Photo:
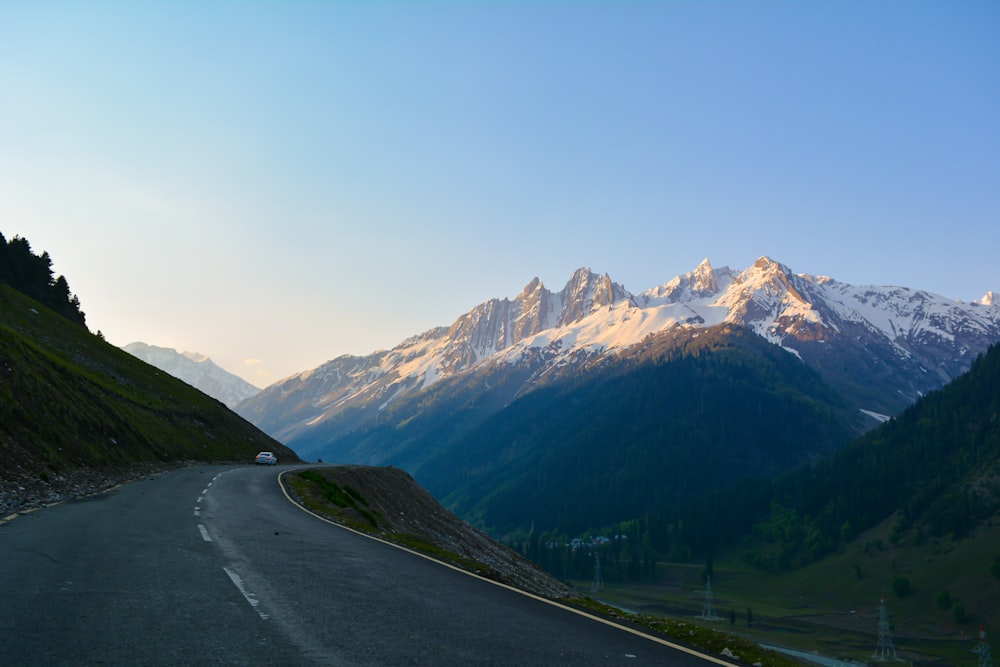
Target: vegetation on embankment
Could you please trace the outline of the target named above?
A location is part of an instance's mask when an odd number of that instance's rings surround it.
[[[482,576],[552,599],[572,597],[574,592],[533,563],[487,537],[446,510],[404,471],[398,468],[354,465],[344,465],[289,472],[281,478],[294,500],[314,513],[358,531],[370,534]]]

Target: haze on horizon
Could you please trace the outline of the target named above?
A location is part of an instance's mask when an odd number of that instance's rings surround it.
[[[745,268],[763,254],[801,271],[855,284],[905,285],[969,302],[1000,286],[997,258],[1000,223],[1000,4],[993,2],[522,2],[78,3],[14,0],[0,7],[0,232],[27,237],[36,252],[47,250],[79,299],[90,327],[118,346],[137,341],[201,354],[261,387],[346,353],[366,354],[452,320],[485,299],[516,295],[534,275],[558,291],[576,268],[587,266],[638,293],[693,269],[707,256],[715,267]]]

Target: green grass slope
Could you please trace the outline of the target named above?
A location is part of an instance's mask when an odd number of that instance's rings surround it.
[[[0,480],[21,478],[87,467],[117,467],[146,462],[248,460],[259,450],[273,450],[283,462],[299,460],[295,453],[252,426],[219,402],[167,374],[135,358],[10,287],[0,284],[0,441],[7,463],[0,470]]]

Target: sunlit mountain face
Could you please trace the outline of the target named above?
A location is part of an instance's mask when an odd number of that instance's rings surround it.
[[[734,325],[752,332],[820,374],[858,410],[876,420],[891,415],[967,370],[973,359],[1000,338],[1000,310],[989,293],[977,302],[965,303],[914,288],[849,285],[828,277],[797,273],[771,258],[762,257],[747,269],[713,268],[707,259],[693,270],[635,295],[607,276],[578,268],[560,291],[550,291],[536,277],[515,298],[492,298],[460,316],[451,324],[414,335],[393,348],[362,356],[343,356],[271,386],[239,404],[236,411],[272,435],[299,448],[305,456],[381,414],[402,399],[473,372],[481,376],[485,393],[491,384],[504,390],[488,402],[500,404],[573,370],[638,354],[655,340],[682,340],[719,325]],[[505,380],[490,379],[496,373]]]

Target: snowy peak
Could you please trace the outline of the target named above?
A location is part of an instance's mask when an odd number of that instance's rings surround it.
[[[709,296],[718,293],[718,286],[714,272],[708,258],[705,258],[694,271],[689,274],[690,286],[690,290],[693,295],[702,296]]]
[[[992,306],[994,305],[994,292],[989,290],[982,298],[977,301],[972,302],[979,305]]]
[[[829,327],[814,304],[810,293],[814,285],[810,276],[793,274],[789,268],[765,256],[758,259],[753,265],[736,276],[713,305],[725,307],[729,312],[727,321],[749,327],[772,342],[779,343],[787,333],[811,339],[821,339],[829,334]]]
[[[241,378],[224,370],[203,354],[191,352],[178,353],[175,349],[150,345],[142,342],[133,342],[121,348],[130,354],[189,384],[231,408],[240,402],[259,393],[260,389],[252,385]]]
[[[518,300],[512,301],[506,299],[493,299],[477,306],[457,319],[449,329],[445,338],[456,344],[443,365],[449,372],[463,369],[498,350],[506,347],[514,336],[514,322],[519,316],[524,303]]]
[[[716,272],[707,257],[693,271],[675,277],[665,284],[648,290],[641,294],[641,302],[646,306],[657,304],[664,304],[695,301],[702,301],[706,302],[719,294],[720,290],[728,286],[733,278],[733,271],[726,266]]]
[[[554,294],[545,288],[537,277],[531,280],[514,299],[492,299],[477,306],[457,319],[448,330],[442,343],[440,371],[447,375],[467,369],[479,362],[544,331],[578,322],[599,310],[631,299],[631,295],[620,285],[612,281],[608,275],[601,276],[584,267],[575,271],[562,291]]]
[[[630,299],[631,295],[620,285],[613,282],[607,274],[600,276],[585,268],[579,268],[572,276],[558,296],[562,304],[562,310],[556,323],[557,327],[572,324],[581,320],[600,308],[611,306],[618,302]]]
[[[783,293],[792,293],[793,298],[803,299],[793,286],[794,275],[788,267],[763,255],[754,264],[739,275],[734,282],[742,284],[753,290],[767,292],[774,294]]]

